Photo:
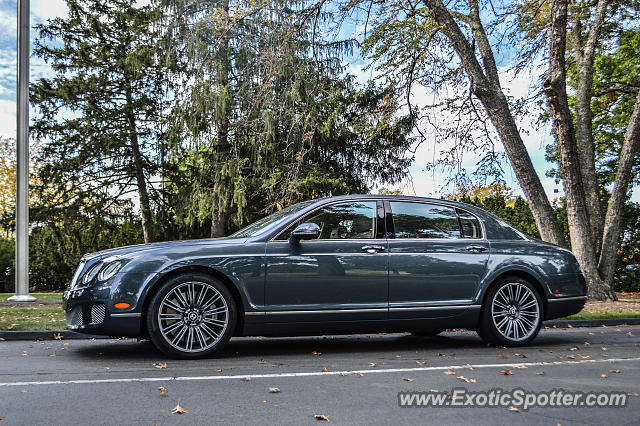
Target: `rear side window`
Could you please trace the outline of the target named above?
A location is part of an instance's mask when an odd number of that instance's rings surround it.
[[[396,238],[460,238],[460,227],[456,213],[454,209],[450,207],[430,204],[406,202],[390,202]]]
[[[460,220],[460,224],[462,231],[462,238],[482,239],[482,231],[481,226],[477,218],[473,215],[465,211],[456,208],[456,211]]]

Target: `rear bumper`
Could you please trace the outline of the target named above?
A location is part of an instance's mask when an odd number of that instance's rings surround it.
[[[578,313],[583,309],[587,299],[587,296],[577,296],[575,297],[567,297],[563,298],[549,299],[547,303],[547,308],[545,314],[545,320],[563,317]]]

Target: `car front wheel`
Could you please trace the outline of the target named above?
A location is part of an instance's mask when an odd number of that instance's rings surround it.
[[[206,275],[190,273],[178,276],[164,283],[154,295],[150,303],[146,320],[150,338],[156,347],[168,356],[179,358],[198,358],[212,355],[226,345],[234,330],[237,314],[233,297],[227,288],[220,282]]]
[[[517,277],[503,279],[490,289],[483,307],[478,330],[479,335],[487,342],[505,346],[519,346],[527,344],[537,336],[542,325],[543,313],[543,306],[541,298],[535,287],[527,280]]]

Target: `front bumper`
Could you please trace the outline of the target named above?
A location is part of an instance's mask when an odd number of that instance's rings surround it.
[[[583,309],[587,299],[587,296],[576,296],[574,297],[569,297],[550,299],[548,300],[545,315],[545,320],[563,317],[578,313]]]
[[[133,312],[114,312],[110,285],[100,287],[87,287],[64,292],[63,297],[63,306],[66,316],[67,329],[88,334],[124,337],[138,337],[140,333],[141,313]]]

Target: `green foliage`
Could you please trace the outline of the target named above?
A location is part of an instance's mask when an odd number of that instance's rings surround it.
[[[13,279],[15,256],[15,250],[14,241],[0,237],[0,287],[4,287],[5,291],[7,291],[14,286]]]
[[[42,78],[31,86],[31,100],[37,111],[31,134],[45,142],[37,160],[42,166],[39,171],[40,184],[35,189],[39,196],[38,219],[46,222],[72,214],[80,214],[79,218],[101,215],[118,217],[131,208],[131,194],[137,191],[145,209],[146,180],[158,172],[159,122],[163,114],[164,96],[163,70],[159,63],[156,37],[152,25],[161,18],[161,10],[147,6],[137,7],[127,0],[66,0],[70,15],[53,19],[38,27],[39,37],[36,43],[35,54],[46,61],[56,74],[51,78]]]

